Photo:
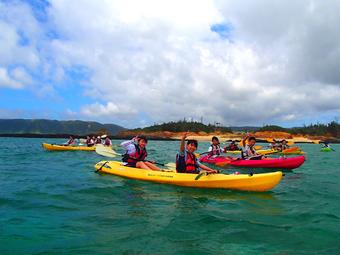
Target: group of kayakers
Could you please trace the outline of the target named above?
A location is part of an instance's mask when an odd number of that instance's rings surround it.
[[[98,144],[102,144],[105,146],[112,146],[112,143],[110,139],[107,135],[104,135],[100,136],[96,136],[98,137],[92,136],[93,137],[87,136],[85,142],[86,146],[90,147],[94,146]],[[79,143],[78,139],[76,139],[72,136],[70,136],[68,140],[65,144],[65,145],[72,146],[81,145],[81,143]]]
[[[288,149],[289,147],[287,140],[284,139],[280,141],[273,139],[269,146],[269,148],[274,149],[272,150],[282,151]]]
[[[176,171],[182,173],[198,173],[203,171],[213,173],[219,172],[200,163],[196,157],[195,152],[199,146],[197,140],[192,139],[188,139],[186,143],[184,142],[188,136],[188,131],[182,135],[179,151],[176,156]],[[148,154],[146,148],[148,140],[145,136],[136,136],[131,140],[125,141],[121,143],[121,147],[125,147],[126,151],[122,159],[126,166],[139,168],[153,170],[162,170],[156,166],[154,161],[150,161],[146,160]],[[255,137],[249,134],[242,141],[241,157],[244,159],[254,160],[263,158],[264,156],[257,153],[255,149],[255,145],[256,141]],[[214,136],[210,145],[206,153],[211,157],[215,157],[220,155],[228,150],[228,147],[222,149],[218,138]],[[237,146],[233,141],[229,146]]]
[[[194,152],[197,150],[198,144],[197,140],[190,139],[185,143],[188,133],[184,133],[182,137],[178,154],[176,156],[176,168],[177,172],[184,173],[198,173],[204,171],[212,173],[217,173],[218,171],[210,168],[202,164],[200,164]],[[147,155],[146,145],[147,147],[147,138],[144,136],[136,136],[131,140],[122,142],[121,144],[126,150],[122,160],[126,165],[126,166],[152,170],[156,170],[160,171],[161,169],[155,165],[155,162],[146,160]],[[199,170],[202,169],[202,171]]]

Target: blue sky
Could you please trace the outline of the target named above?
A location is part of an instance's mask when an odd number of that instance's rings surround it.
[[[340,19],[333,4],[309,1],[307,5],[290,1],[286,3],[268,3],[268,8],[263,10],[261,1],[244,2],[226,1],[163,1],[148,0],[135,2],[127,1],[94,2],[89,0],[68,2],[66,1],[0,1],[0,118],[35,118],[95,120],[104,123],[113,123],[128,127],[136,127],[188,118],[199,120],[202,116],[207,123],[219,122],[225,125],[250,125],[277,124],[287,127],[319,122],[324,123],[338,119],[340,114],[340,77],[337,70],[340,63],[340,53],[338,24]]]

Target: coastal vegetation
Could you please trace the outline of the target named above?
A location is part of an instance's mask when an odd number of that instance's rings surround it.
[[[211,133],[215,132],[228,133],[232,133],[232,130],[229,128],[216,125],[209,124],[207,125],[200,122],[180,120],[181,121],[158,124],[156,124],[148,127],[142,128],[133,129],[133,131],[140,132],[155,132],[159,131],[180,132],[185,132],[189,130],[191,131],[189,132],[202,132]]]
[[[177,139],[181,132],[185,132],[189,130],[194,136],[224,135],[228,137],[241,137],[243,132],[253,132],[257,137],[270,138],[283,138],[290,139],[294,137],[300,136],[308,137],[312,139],[319,139],[324,140],[330,138],[338,139],[340,136],[340,124],[335,121],[325,124],[315,124],[305,125],[301,127],[286,128],[275,125],[266,125],[262,127],[226,127],[219,124],[205,124],[201,122],[182,120],[158,124],[142,128],[130,129],[126,129],[120,126],[113,124],[103,124],[96,122],[74,120],[70,121],[63,121],[40,119],[0,119],[0,136],[12,136],[35,137],[43,136],[50,137],[67,137],[68,135],[83,136],[87,135],[106,134],[112,137],[119,138],[129,138],[134,135],[145,133],[151,138],[158,139]]]
[[[269,131],[286,132],[295,135],[299,134],[299,135],[320,136],[325,136],[340,137],[340,124],[335,121],[333,121],[327,124],[319,124],[321,123],[315,124],[305,125],[302,127],[284,128],[279,126],[271,125],[267,125],[259,129],[259,131]]]

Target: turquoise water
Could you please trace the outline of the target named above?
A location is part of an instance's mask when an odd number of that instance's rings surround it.
[[[239,192],[223,190],[202,190],[143,182],[94,173],[93,165],[104,158],[93,152],[49,152],[42,150],[41,142],[57,143],[63,140],[51,139],[0,138],[0,254],[208,254],[340,254],[340,162],[339,157],[340,145],[332,146],[337,152],[320,153],[320,145],[300,145],[307,154],[307,160],[303,166],[286,175],[280,184],[273,190],[265,193]],[[149,157],[160,162],[172,162],[178,147],[178,142],[150,141],[148,147]],[[199,151],[204,152],[209,143],[200,143]],[[226,172],[235,171],[227,168]]]

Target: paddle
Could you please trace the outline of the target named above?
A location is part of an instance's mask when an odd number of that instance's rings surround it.
[[[109,147],[101,146],[96,146],[96,153],[102,156],[106,157],[115,158],[119,156],[124,156],[116,152]],[[143,160],[143,161],[152,163],[157,165],[164,166],[168,168],[176,168],[176,164],[174,163],[166,163],[166,164],[153,161],[145,160]]]
[[[100,146],[97,145],[95,150],[97,154],[107,157],[111,157],[113,158],[119,156],[120,156],[122,155],[116,152],[110,147],[106,147],[102,145],[103,146],[98,145]]]
[[[200,173],[195,177],[195,180],[199,180],[203,175],[206,176],[210,174],[217,174],[213,172],[209,172],[205,171]],[[216,172],[219,173],[219,172],[220,171]]]
[[[94,172],[98,172],[108,163],[110,162],[108,161],[107,161],[103,163],[100,168],[96,169],[96,171]]]

